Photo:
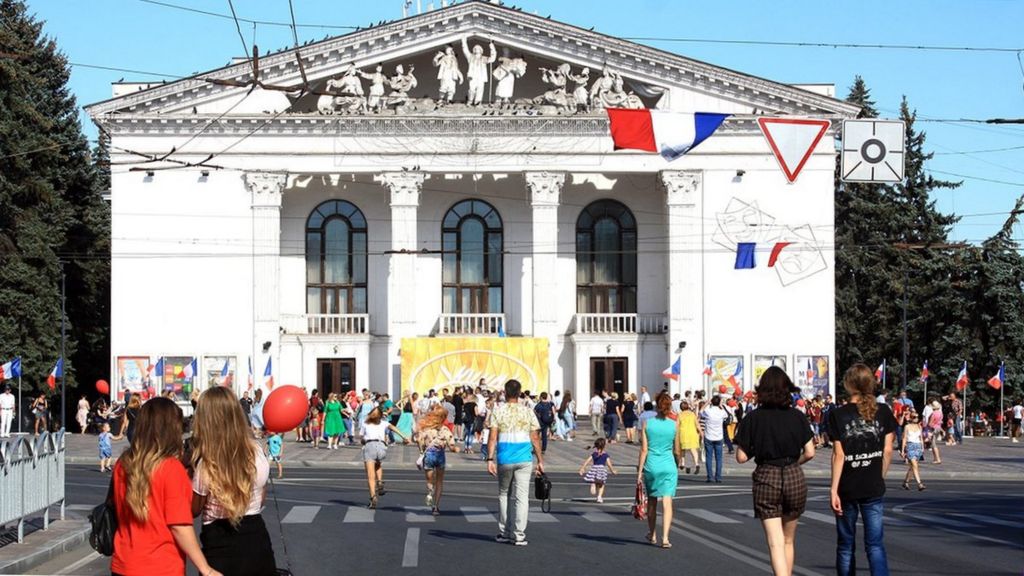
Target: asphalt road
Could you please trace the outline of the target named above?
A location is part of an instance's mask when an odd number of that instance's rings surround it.
[[[365,479],[356,469],[289,469],[269,494],[264,515],[274,542],[279,567],[289,567],[295,575],[421,573],[512,575],[548,573],[570,575],[665,573],[668,566],[689,574],[757,575],[771,573],[760,524],[752,517],[749,480],[728,477],[722,485],[706,485],[702,478],[682,478],[671,535],[674,547],[666,551],[644,543],[646,526],[629,515],[634,476],[627,474],[612,478],[604,504],[596,504],[578,475],[554,474],[554,501],[550,515],[532,511],[525,549],[495,543],[497,505],[495,481],[482,472],[461,471],[449,474],[440,518],[425,513],[423,475],[413,470],[386,472],[387,493],[374,513],[366,510]],[[927,492],[904,492],[893,477],[886,503],[886,545],[893,575],[1019,575],[1024,564],[1024,515],[1019,482],[931,481]],[[811,480],[810,501],[797,535],[796,573],[803,576],[833,574],[835,534],[824,480]],[[103,497],[108,477],[83,466],[68,466],[68,499],[71,510],[80,513]],[[83,547],[36,568],[31,574],[109,574],[109,561]],[[867,563],[860,552],[857,564],[866,575]]]

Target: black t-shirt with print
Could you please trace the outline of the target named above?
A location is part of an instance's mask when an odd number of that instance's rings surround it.
[[[795,463],[803,451],[804,446],[813,436],[807,417],[798,410],[791,408],[774,408],[762,407],[746,416],[739,422],[735,441],[749,457],[753,458],[758,465],[764,464],[783,465]]]
[[[839,497],[844,500],[857,500],[881,497],[885,492],[885,484],[882,475],[883,452],[887,434],[895,432],[896,424],[892,411],[887,405],[878,404],[874,420],[866,421],[860,416],[856,403],[850,403],[830,411],[828,421],[828,434],[833,441],[840,442],[845,456],[845,460],[839,484]]]

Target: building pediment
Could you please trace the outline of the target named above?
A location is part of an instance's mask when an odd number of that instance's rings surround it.
[[[248,60],[187,78],[141,90],[88,106],[89,115],[101,123],[107,118],[218,115],[248,117],[263,115],[478,115],[511,114],[568,115],[596,113],[606,106],[653,107],[683,111],[715,111],[741,115],[784,114],[841,117],[856,114],[856,106],[811,91],[755,77],[491,3],[471,1],[257,58],[258,75]],[[481,106],[474,106],[472,88],[480,89],[481,65],[486,67]],[[461,79],[449,95],[454,62]],[[263,85],[253,88],[254,77]]]

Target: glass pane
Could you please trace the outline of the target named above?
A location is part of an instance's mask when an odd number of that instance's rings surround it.
[[[457,255],[453,252],[451,253],[444,253],[442,257],[443,261],[442,268],[443,266],[443,282],[449,284],[457,283],[457,277],[456,273],[457,269]]]
[[[367,314],[367,288],[355,288],[353,291],[351,313],[358,314]]]
[[[636,313],[637,309],[636,298],[636,287],[625,287],[622,289],[623,295],[623,302],[622,313]]]
[[[320,227],[323,221],[324,217],[319,210],[314,210],[309,217],[307,221],[307,229],[316,229]]]
[[[353,228],[358,229],[365,229],[367,226],[366,221],[362,213],[356,208],[350,217],[350,222]]]
[[[306,235],[306,265],[307,283],[321,283],[320,273],[321,255],[321,235],[318,233],[311,233]]]
[[[452,287],[447,287],[443,289],[443,308],[442,312],[448,314],[455,313],[456,307],[456,288]]]
[[[619,283],[621,277],[619,267],[620,256],[619,252],[620,248],[619,228],[617,223],[610,219],[606,218],[598,221],[595,226],[595,240],[594,244],[595,252],[595,283]]]
[[[327,288],[329,289],[324,289],[326,298],[325,305],[323,313],[332,314],[337,314],[338,312],[336,294],[336,290]]]
[[[486,223],[489,228],[497,229],[501,229],[501,219],[496,210],[492,209],[485,217]]]
[[[590,233],[586,232],[577,232],[577,284],[588,284],[593,281],[592,277],[590,237]]]
[[[321,304],[321,288],[307,288],[307,314],[317,314],[322,313]]]
[[[456,243],[457,235],[453,232],[447,232],[443,234],[442,246],[442,250],[448,252],[454,252],[458,249]]]
[[[607,296],[606,296],[603,308],[600,312],[607,313],[621,313],[618,300],[619,300],[619,289],[615,288],[611,288],[606,291]]]
[[[349,282],[349,229],[348,225],[344,220],[336,218],[328,221],[325,227],[324,283],[341,284]]]
[[[345,201],[339,201],[339,213],[347,218],[351,221],[351,217],[357,210],[355,206],[349,202]]]
[[[488,236],[488,271],[487,281],[491,284],[502,284],[503,270],[502,238],[500,233],[490,233]]]
[[[367,258],[366,233],[361,232],[352,234],[352,263],[353,269],[352,278],[352,282],[358,284],[365,284],[367,281]]]
[[[458,215],[453,210],[449,210],[444,219],[443,224],[443,229],[453,229],[457,226],[459,219]]]
[[[337,303],[338,307],[335,313],[345,314],[350,313],[349,306],[349,288],[341,288],[337,290],[338,294]]]
[[[463,201],[455,205],[451,210],[451,211],[457,218],[461,219],[462,216],[468,213],[471,208],[471,202],[467,201]]]
[[[592,215],[590,214],[589,209],[585,209],[580,215],[577,222],[577,229],[588,229],[592,227],[593,221]]]
[[[487,312],[492,313],[502,313],[502,289],[498,287],[488,289],[488,308]]]
[[[623,228],[635,228],[636,224],[635,220],[631,212],[627,209],[623,209],[623,210],[619,218],[621,224]]]
[[[459,313],[471,313],[475,312],[472,295],[472,290],[468,288],[462,288],[462,297],[460,305]]]
[[[461,226],[460,251],[461,255],[460,278],[460,283],[484,283],[484,227],[481,221],[472,218],[464,221]]]
[[[589,289],[585,287],[577,287],[577,313],[587,313],[591,312],[589,301]]]
[[[635,284],[637,280],[636,234],[635,232],[624,232],[622,235],[622,255],[621,260],[623,269],[622,276],[622,282],[628,284]]]

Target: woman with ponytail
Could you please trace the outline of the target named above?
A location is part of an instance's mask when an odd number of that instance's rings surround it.
[[[192,514],[202,516],[201,542],[203,551],[210,564],[225,575],[272,576],[276,574],[276,565],[271,541],[262,517],[265,485],[269,474],[269,462],[261,447],[253,440],[239,401],[228,387],[215,386],[205,391],[199,398],[193,425],[192,448],[193,482]]]
[[[192,492],[187,472],[180,460],[183,452],[183,419],[181,411],[173,401],[165,398],[153,398],[141,407],[134,432],[133,442],[115,464],[113,478],[113,498],[118,524],[115,536],[111,571],[114,575],[133,576],[182,576],[185,572],[185,556],[191,560],[201,576],[220,576],[220,572],[211,567],[200,548],[193,529]]]
[[[843,383],[850,402],[829,412],[828,433],[834,444],[831,468],[831,505],[836,517],[837,541],[837,575],[844,576],[855,574],[855,532],[858,515],[862,516],[866,552],[872,576],[888,576],[889,572],[883,538],[883,497],[885,493],[885,478],[891,461],[896,425],[891,409],[886,405],[877,403],[875,397],[877,382],[871,369],[860,362],[846,371]]]

